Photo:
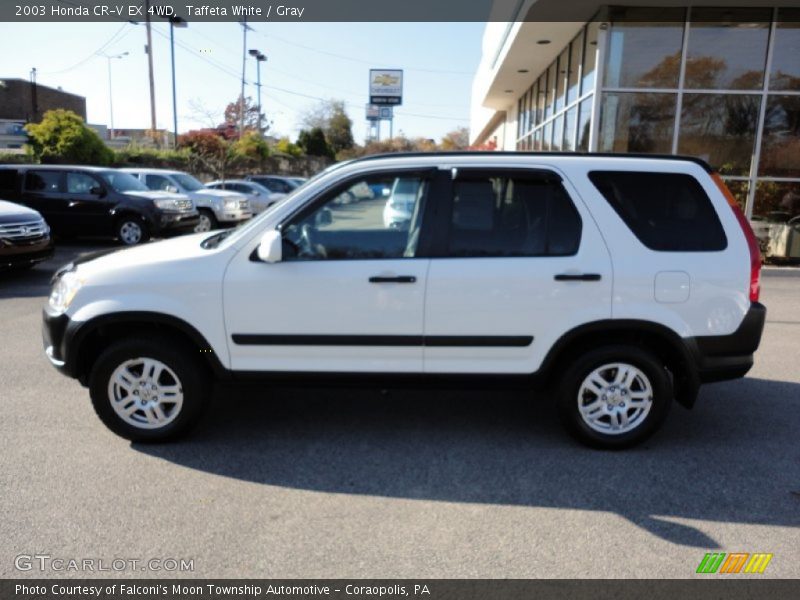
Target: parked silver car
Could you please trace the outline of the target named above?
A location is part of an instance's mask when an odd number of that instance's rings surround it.
[[[206,188],[198,179],[184,172],[160,169],[144,168],[126,168],[121,170],[129,173],[140,179],[149,189],[181,193],[186,195],[192,200],[200,215],[199,221],[195,231],[199,232],[208,231],[219,227],[236,225],[251,218],[253,214],[246,196],[236,192]]]
[[[272,192],[265,187],[253,181],[237,179],[230,179],[226,180],[218,180],[206,184],[206,188],[217,190],[225,190],[237,192],[246,195],[253,213],[258,214],[275,204],[286,196],[286,194]]]

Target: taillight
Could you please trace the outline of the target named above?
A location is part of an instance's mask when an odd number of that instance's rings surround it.
[[[713,173],[712,178],[725,197],[732,209],[746,238],[750,255],[750,282],[749,297],[751,302],[755,302],[759,301],[760,291],[761,254],[758,241],[749,222],[740,207],[735,198],[719,174]]]

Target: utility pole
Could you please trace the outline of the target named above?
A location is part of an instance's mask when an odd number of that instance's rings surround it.
[[[38,119],[38,100],[37,83],[36,79],[37,75],[37,70],[35,67],[31,69],[30,75],[30,79],[32,87],[31,90],[32,116],[30,120],[32,122],[36,122]]]
[[[172,70],[172,93],[173,115],[173,146],[177,147],[178,136],[177,113],[176,88],[175,50],[174,41],[174,28],[178,27],[183,28],[188,27],[187,20],[175,15],[169,18],[170,31],[171,64]]]
[[[111,64],[112,59],[122,59],[130,53],[126,51],[126,52],[116,55],[99,54],[107,59],[108,73],[109,103],[110,122],[109,139],[113,139],[115,137],[115,133],[113,111],[112,73]]]
[[[257,62],[257,91],[258,113],[258,127],[259,135],[263,136],[262,117],[263,111],[262,111],[261,88],[260,66],[261,62],[265,62],[267,59],[266,55],[262,54],[259,50],[254,49],[250,49],[249,54],[255,58]]]
[[[150,99],[151,121],[151,134],[154,142],[159,145],[156,135],[157,126],[156,121],[155,94],[153,62],[153,53],[150,14],[150,4],[149,0],[145,0],[145,19],[146,29],[148,64]]]
[[[247,45],[247,32],[250,28],[247,24],[246,17],[243,17],[241,24],[243,28],[243,44],[242,67],[241,92],[239,101],[240,107],[239,140],[241,138],[244,132],[244,127],[245,117],[244,113],[245,109],[245,99],[246,69]]]

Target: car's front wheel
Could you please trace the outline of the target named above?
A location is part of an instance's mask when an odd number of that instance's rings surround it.
[[[133,441],[148,442],[159,442],[172,440],[188,432],[199,420],[207,403],[209,395],[209,384],[201,364],[191,356],[189,348],[166,339],[142,339],[134,338],[116,343],[104,351],[95,362],[89,381],[90,394],[95,411],[106,426],[120,436]]]
[[[200,209],[198,222],[194,230],[196,233],[207,232],[218,228],[218,223],[214,215],[210,210],[204,209]]]
[[[146,225],[140,218],[133,216],[127,216],[119,219],[116,225],[116,237],[121,243],[127,246],[132,246],[149,240],[149,232]]]
[[[615,449],[630,447],[644,440],[655,432],[667,416],[673,397],[671,379],[662,361],[645,349],[633,346],[620,345],[597,348],[579,357],[563,372],[558,391],[559,415],[567,430],[582,443],[596,448]]]

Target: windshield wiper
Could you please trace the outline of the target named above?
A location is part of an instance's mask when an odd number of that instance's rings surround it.
[[[218,247],[221,242],[231,234],[233,230],[229,229],[215,234],[201,242],[201,248],[206,249],[212,249]]]

